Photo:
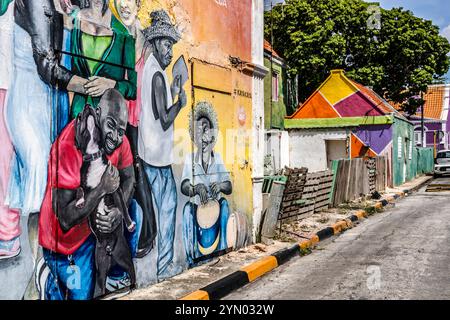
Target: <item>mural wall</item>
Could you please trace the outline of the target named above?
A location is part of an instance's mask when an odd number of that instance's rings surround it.
[[[0,61],[0,96],[0,267],[0,299],[89,299],[120,296],[134,287],[156,283],[249,243],[253,205],[251,171],[252,73],[248,66],[251,59],[251,1],[206,0],[0,0]]]

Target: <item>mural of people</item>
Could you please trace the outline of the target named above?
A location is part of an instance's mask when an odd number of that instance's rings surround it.
[[[96,108],[103,93],[108,89],[115,88],[128,100],[134,100],[136,96],[136,84],[137,78],[135,70],[135,39],[129,35],[125,28],[110,11],[108,5],[108,0],[81,0],[79,13],[75,19],[71,37],[72,69],[73,73],[90,80],[85,86],[86,94],[76,93],[73,98],[71,112],[71,117],[75,118],[87,103]]]
[[[110,0],[109,6],[113,14],[125,27],[130,34],[135,38],[136,58],[135,70],[137,74],[137,91],[136,100],[132,100],[128,101],[128,123],[126,135],[130,142],[135,161],[136,186],[135,197],[137,203],[143,212],[144,219],[140,235],[140,239],[137,257],[142,258],[148,254],[153,248],[157,232],[156,220],[153,205],[151,188],[147,177],[142,170],[143,165],[141,160],[138,155],[137,147],[138,141],[138,127],[140,112],[142,75],[146,59],[151,51],[151,44],[147,42],[144,50],[144,38],[140,23],[137,17],[138,12],[141,2],[140,0]]]
[[[142,77],[142,97],[138,138],[138,153],[143,162],[143,169],[149,180],[154,198],[155,209],[158,220],[158,255],[157,268],[158,280],[169,276],[173,273],[172,266],[177,204],[177,191],[172,169],[173,159],[174,129],[174,122],[180,111],[187,103],[186,95],[183,89],[181,76],[175,78],[170,86],[166,70],[173,60],[173,45],[181,39],[181,35],[172,23],[167,13],[162,10],[151,12],[152,23],[144,32],[146,39],[152,46],[152,52],[146,61]],[[178,100],[174,103],[174,97],[178,96]]]
[[[68,119],[67,90],[77,92],[84,92],[83,86],[86,80],[73,74],[60,64],[58,51],[61,49],[63,28],[62,16],[56,12],[53,1],[49,0],[38,1],[26,0],[14,1],[13,55],[14,59],[12,75],[5,111],[5,117],[8,130],[15,152],[13,156],[10,180],[5,204],[12,208],[20,210],[22,215],[27,216],[33,213],[38,213],[41,205],[45,190],[48,157],[51,145],[58,133],[65,125]],[[28,91],[24,95],[23,87]]]
[[[20,254],[21,249],[19,236],[21,235],[19,211],[11,209],[4,204],[7,192],[10,173],[10,167],[13,149],[3,116],[7,92],[10,85],[10,78],[12,67],[12,32],[14,24],[12,0],[2,1],[0,3],[0,59],[3,63],[0,63],[0,144],[0,237],[0,260],[12,258]]]
[[[181,192],[190,198],[183,209],[183,237],[188,264],[191,268],[195,263],[195,259],[223,250],[227,248],[227,225],[230,214],[228,202],[222,195],[230,195],[232,191],[232,185],[230,176],[219,153],[213,151],[217,141],[218,129],[218,122],[216,113],[212,105],[208,102],[199,102],[190,117],[190,130],[191,138],[197,149],[195,153],[186,157],[182,175]]]
[[[95,277],[97,262],[94,257],[96,242],[87,218],[98,208],[99,204],[105,196],[116,191],[118,187],[122,190],[126,204],[130,202],[134,187],[134,178],[133,159],[128,140],[124,135],[127,121],[126,101],[116,89],[108,89],[102,97],[96,110],[99,126],[101,130],[99,141],[110,163],[108,169],[101,173],[100,181],[97,187],[84,191],[83,198],[83,206],[79,202],[79,193],[81,182],[81,171],[84,158],[76,143],[76,131],[83,122],[74,120],[65,128],[52,147],[48,169],[49,177],[39,219],[39,243],[44,249],[44,256],[45,262],[50,271],[46,281],[36,281],[41,284],[45,284],[45,288],[38,288],[45,291],[45,299],[52,300],[92,299],[94,297]],[[106,234],[112,234],[122,222],[122,215],[117,207],[109,207],[107,215],[97,215],[96,229]],[[70,280],[77,276],[78,281]],[[38,270],[37,275],[44,273]]]

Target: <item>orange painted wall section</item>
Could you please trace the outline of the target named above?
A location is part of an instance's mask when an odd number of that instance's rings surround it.
[[[351,136],[351,158],[370,157],[376,157],[377,155],[374,151],[369,148],[369,149],[365,151],[365,146],[360,139],[358,139],[353,133]]]

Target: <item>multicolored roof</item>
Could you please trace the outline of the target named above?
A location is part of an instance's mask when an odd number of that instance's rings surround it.
[[[372,90],[350,79],[345,75],[343,70],[333,70],[330,75],[324,82],[296,112],[288,118],[293,120],[298,119],[331,119],[340,118],[346,123],[351,119],[345,120],[346,118],[365,119],[371,119],[367,124],[377,124],[384,123],[378,117],[392,116],[393,114],[406,120],[396,109]]]

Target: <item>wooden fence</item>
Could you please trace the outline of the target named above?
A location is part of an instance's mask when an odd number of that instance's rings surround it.
[[[329,207],[331,198],[331,193],[333,186],[333,175],[332,171],[326,171],[314,173],[308,173],[308,168],[302,168],[300,169],[286,169],[287,180],[280,211],[279,220],[296,220],[300,218],[304,218],[309,216],[316,212],[320,211]]]
[[[386,161],[385,157],[376,157],[378,158],[364,159],[362,158],[337,160],[338,164],[334,164],[334,169],[336,167],[334,191],[332,202],[333,206],[352,201],[366,195],[371,194],[376,191],[381,192],[385,190],[386,186]]]

